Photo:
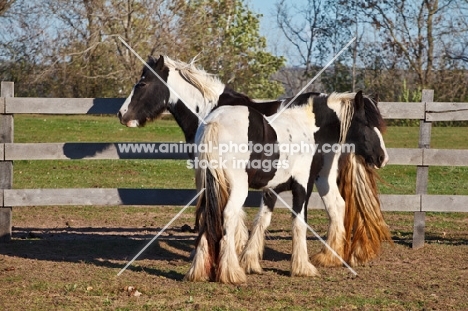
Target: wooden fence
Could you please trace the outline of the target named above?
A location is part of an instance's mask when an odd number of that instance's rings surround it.
[[[185,154],[146,153],[142,154],[119,153],[118,143],[14,143],[14,115],[31,113],[40,114],[116,114],[125,99],[78,98],[14,98],[14,86],[12,82],[2,82],[0,102],[0,239],[7,242],[11,236],[11,215],[13,207],[56,205],[185,205],[197,193],[192,189],[101,189],[97,188],[85,189],[12,189],[13,171],[13,161],[20,160],[107,159],[164,159],[187,159]],[[414,103],[382,102],[378,104],[385,119],[420,119],[419,148],[388,148],[390,158],[389,165],[417,165],[416,192],[411,195],[381,195],[382,207],[384,211],[414,212],[413,248],[424,246],[425,212],[468,212],[468,196],[454,195],[428,195],[427,190],[429,166],[468,166],[468,150],[430,149],[431,129],[431,121],[461,121],[468,120],[468,103],[449,103],[433,102],[433,90],[424,90],[422,102]],[[261,197],[259,192],[250,192],[245,206],[258,206]],[[310,208],[324,208],[320,198],[315,192],[309,204]],[[286,201],[291,201],[290,194],[281,194]]]

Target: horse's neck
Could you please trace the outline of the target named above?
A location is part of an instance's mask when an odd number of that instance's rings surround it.
[[[200,122],[211,112],[217,101],[217,98],[209,100],[205,98],[201,91],[181,76],[178,71],[171,69],[169,74],[167,83],[170,88],[170,96],[167,108],[169,110],[184,133],[187,142],[193,142],[197,128]],[[224,88],[222,84],[218,85],[214,84],[214,88],[213,92],[221,94]]]
[[[168,106],[172,105],[177,106],[182,102],[193,114],[197,114],[201,119],[205,118],[211,111],[216,104],[220,95],[224,89],[224,85],[221,83],[213,82],[205,89],[200,89],[183,77],[181,75],[177,70],[171,69],[169,73],[167,83],[170,88],[170,96]],[[204,82],[199,82],[200,86],[204,84]],[[205,82],[208,84],[211,82]]]
[[[280,106],[281,101],[277,101],[261,102],[252,101],[249,97],[243,94],[237,92],[229,88],[225,88],[224,92],[219,96],[218,106],[230,105],[233,106],[247,106],[253,108],[259,112],[264,115],[269,116],[277,112]]]
[[[198,116],[180,100],[175,104],[167,106],[169,111],[172,114],[177,123],[184,133],[185,139],[187,143],[193,143],[195,136],[200,120]]]

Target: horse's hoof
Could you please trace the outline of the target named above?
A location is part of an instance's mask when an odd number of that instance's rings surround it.
[[[249,254],[249,253],[244,251],[244,252],[241,256],[239,262],[240,266],[244,269],[245,273],[250,274],[262,274],[263,270],[258,259],[258,254]]]
[[[293,265],[291,269],[291,276],[298,277],[313,277],[320,276],[320,274],[314,265],[310,263],[306,263],[305,265]]]
[[[341,267],[343,264],[340,259],[330,252],[326,251],[324,252],[320,252],[312,256],[312,260],[311,260],[315,265],[323,267]]]
[[[247,263],[242,261],[240,262],[241,268],[242,266],[246,274],[263,274],[263,270],[258,261],[258,260],[255,262],[251,262]]]
[[[183,281],[196,282],[203,282],[208,281],[210,280],[208,275],[204,274],[194,273],[194,271],[190,270],[184,277]]]
[[[236,285],[238,285],[246,283],[247,279],[244,270],[239,267],[239,269],[232,269],[223,273],[218,273],[216,282],[217,281],[221,283]]]

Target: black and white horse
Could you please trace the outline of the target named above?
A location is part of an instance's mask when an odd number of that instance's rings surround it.
[[[192,144],[200,121],[216,108],[226,105],[238,105],[252,107],[266,116],[270,116],[278,111],[282,102],[278,101],[266,102],[254,102],[246,96],[229,89],[215,76],[207,73],[203,70],[196,67],[193,62],[189,63],[175,61],[166,56],[162,56],[157,59],[151,57],[148,61],[148,65],[152,70],[144,66],[140,80],[135,85],[118,113],[121,123],[130,127],[144,126],[147,122],[155,119],[166,109],[170,111],[183,131],[187,142]],[[263,252],[264,232],[269,224],[276,199],[269,191],[264,191],[260,210],[255,220],[250,239],[245,250],[244,245],[247,237],[243,234],[238,240],[237,252],[243,251],[241,261],[247,272],[261,273],[260,260]],[[337,237],[335,227],[342,227],[344,222],[342,214],[336,215],[329,212],[330,220],[328,242],[347,262],[355,264],[367,261],[375,257],[380,247],[380,242],[388,239],[388,235],[373,235],[374,243],[374,248],[369,251],[366,247],[360,247],[360,241],[353,241],[353,224],[345,228],[346,234],[346,246],[352,242],[358,248],[360,256],[354,256],[354,248],[348,249],[347,253],[343,254],[345,239],[341,234]],[[321,154],[316,153],[310,171],[308,198],[315,180],[319,183],[329,175],[323,168],[324,159]],[[327,266],[338,266],[342,263],[325,248],[314,257],[316,264]],[[377,226],[377,232],[387,228],[381,216],[379,200],[374,199],[368,208],[380,218],[372,224],[366,224],[365,229]],[[345,157],[354,160],[350,164],[362,169],[356,171],[361,173],[372,172],[361,168],[377,165],[377,161],[371,157],[364,159],[360,157]],[[350,197],[345,199],[347,205],[359,195],[368,191],[366,186],[358,188],[361,193],[354,193],[355,187],[345,193]],[[382,119],[377,118],[370,124],[382,131],[383,124]],[[378,110],[370,98],[364,97],[364,103],[368,106]],[[325,143],[326,135],[318,135],[316,139],[317,143]],[[277,192],[292,190],[286,183],[283,187],[277,188]],[[349,181],[345,178],[340,178],[339,183],[347,182],[354,185],[354,180]],[[321,95],[318,93],[311,93],[302,96],[312,97]],[[353,178],[364,180],[368,179],[354,174]],[[362,208],[360,203],[351,205],[357,208]],[[370,213],[365,210],[359,213]],[[339,173],[344,171],[338,167]],[[153,70],[161,79],[155,76]],[[343,161],[349,165],[349,161]],[[369,185],[376,187],[373,183]]]
[[[247,196],[249,187],[260,189],[271,189],[275,192],[285,189],[292,190],[293,198],[293,209],[299,217],[293,217],[292,239],[291,276],[316,276],[319,272],[309,261],[306,240],[306,225],[303,219],[309,185],[310,169],[315,152],[314,148],[299,150],[308,146],[315,146],[320,136],[320,142],[317,152],[323,152],[323,167],[316,185],[331,218],[344,219],[345,203],[340,194],[337,182],[338,162],[344,142],[354,147],[355,153],[371,160],[376,167],[384,166],[388,158],[380,131],[375,127],[369,125],[369,114],[374,119],[378,109],[366,109],[362,92],[354,93],[334,93],[328,96],[312,96],[305,94],[298,97],[289,108],[267,117],[252,108],[244,106],[223,106],[213,111],[198,128],[196,140],[198,147],[196,174],[198,190],[206,188],[197,206],[200,229],[194,258],[186,279],[192,281],[214,280],[224,283],[238,284],[246,281],[244,268],[254,266],[249,261],[258,261],[257,250],[253,249],[253,256],[241,255],[242,268],[235,248],[239,243],[238,238],[245,234],[237,232],[243,228],[243,204]],[[343,222],[331,222],[335,236],[341,237],[345,235]],[[252,146],[249,150],[245,147],[241,153],[241,146]],[[265,154],[265,146],[271,146]]]

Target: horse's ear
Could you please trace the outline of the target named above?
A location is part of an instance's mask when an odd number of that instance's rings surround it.
[[[373,97],[374,100],[376,105],[377,106],[380,100],[379,98],[379,94],[377,92]]]
[[[357,92],[355,96],[355,100],[354,101],[356,110],[359,110],[364,108],[364,100],[363,95],[361,90]]]
[[[164,66],[164,59],[163,55],[160,55],[160,56],[156,63],[156,70],[162,70]]]

